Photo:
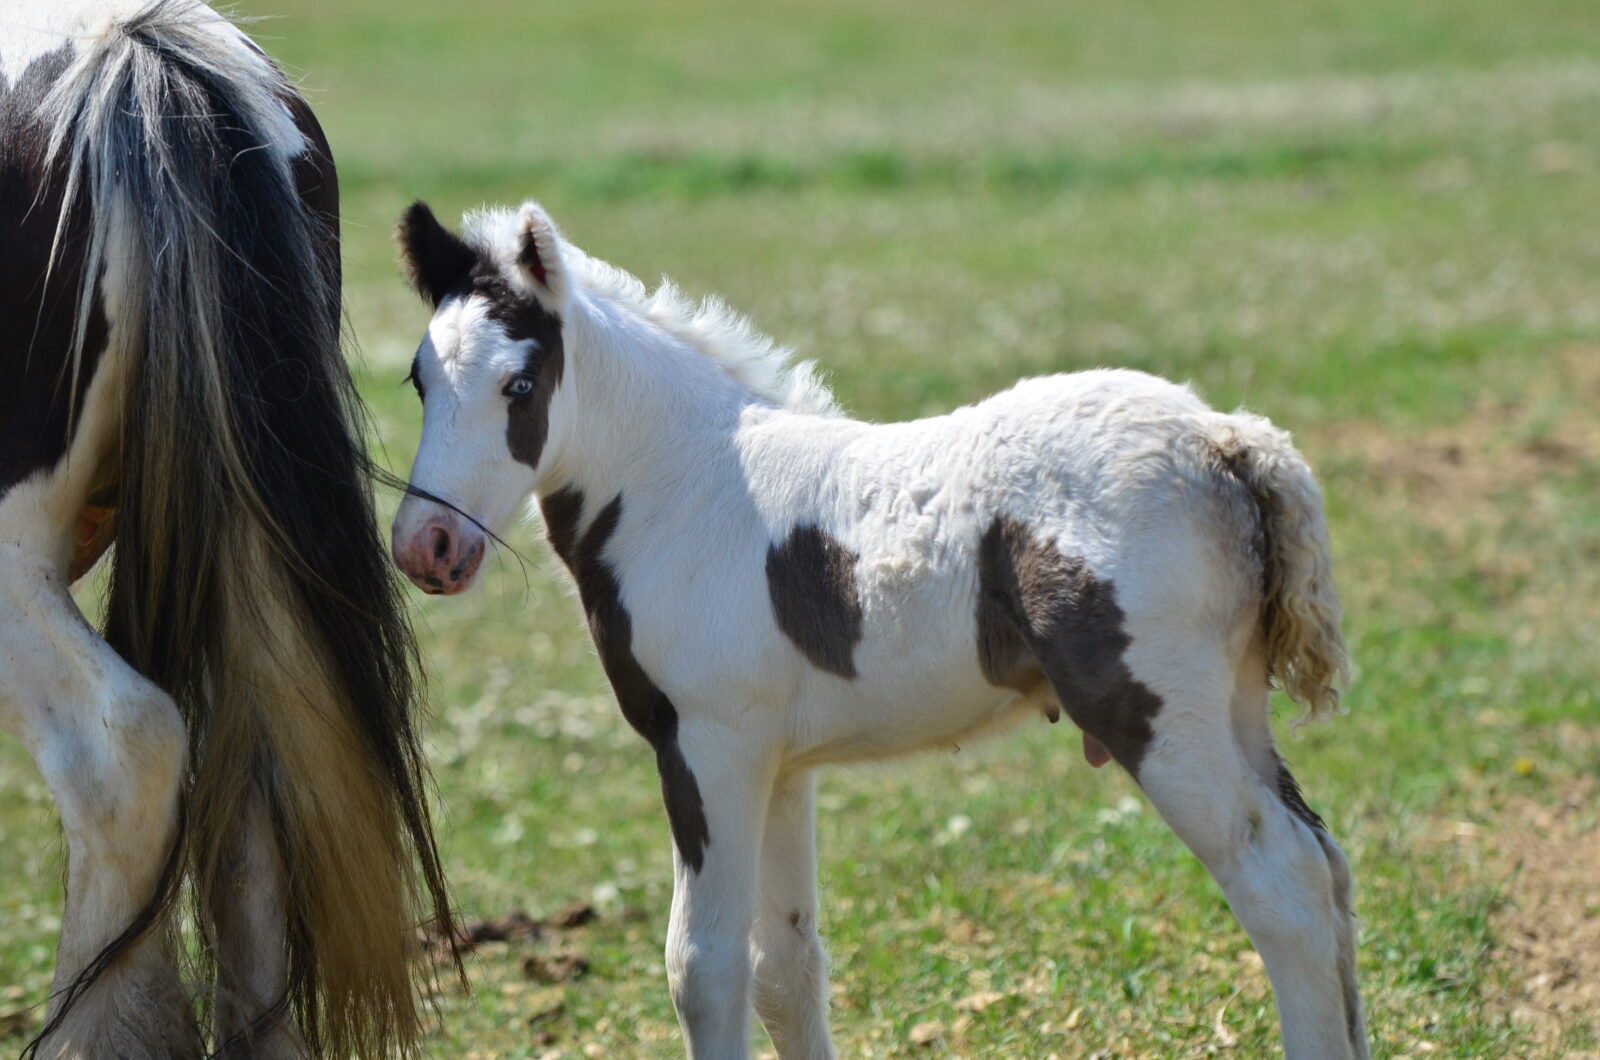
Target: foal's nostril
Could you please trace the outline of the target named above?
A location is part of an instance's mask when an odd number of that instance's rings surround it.
[[[469,567],[475,567],[475,563],[482,549],[482,542],[476,542],[466,549],[466,553],[456,565],[450,570],[449,575],[451,581],[458,581]]]
[[[449,554],[451,546],[451,538],[449,532],[442,527],[434,527],[431,532],[434,560],[443,562]]]

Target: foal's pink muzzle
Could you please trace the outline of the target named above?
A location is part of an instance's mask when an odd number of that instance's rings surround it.
[[[392,532],[392,555],[397,565],[417,587],[430,594],[447,595],[458,593],[469,587],[485,553],[485,538],[482,532],[455,513],[430,502],[421,502],[408,498],[397,515]]]

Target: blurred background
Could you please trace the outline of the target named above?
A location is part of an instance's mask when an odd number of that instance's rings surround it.
[[[421,416],[404,374],[428,314],[397,276],[389,232],[403,205],[423,197],[446,219],[482,203],[540,199],[576,244],[651,281],[668,273],[691,293],[717,293],[823,368],[854,415],[882,420],[939,413],[1034,374],[1116,364],[1191,381],[1217,407],[1247,406],[1293,431],[1324,482],[1357,673],[1347,716],[1289,737],[1290,704],[1279,704],[1286,757],[1354,863],[1374,1056],[1600,1057],[1600,604],[1600,11],[1591,0],[1229,0],[1104,3],[779,2],[247,0],[255,37],[300,81],[332,140],[343,184],[348,309],[383,454],[404,475]],[[1213,884],[1115,770],[1090,771],[1069,728],[1038,724],[1000,740],[881,769],[826,772],[821,783],[822,926],[834,957],[834,1026],[844,1056],[1128,1057],[1267,1056],[1280,1047],[1261,965]],[[430,1055],[471,1058],[681,1055],[660,957],[670,890],[670,850],[650,754],[618,716],[563,578],[530,522],[466,599],[413,601],[430,671],[441,834],[461,905],[485,939],[470,958],[475,994],[442,986]],[[48,796],[19,747],[0,746],[0,1013],[44,996],[59,913],[59,846]],[[33,1014],[0,1019],[0,1046],[20,1046]],[[516,927],[511,910],[544,919],[563,910],[581,926]]]

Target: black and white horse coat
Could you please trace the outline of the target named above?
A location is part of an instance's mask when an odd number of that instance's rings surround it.
[[[948,416],[881,426],[844,417],[812,374],[718,306],[687,307],[668,287],[655,293],[566,243],[538,206],[473,216],[460,240],[418,203],[400,223],[404,264],[436,311],[413,367],[425,417],[411,482],[424,496],[409,496],[394,522],[396,562],[427,592],[458,592],[472,581],[490,531],[505,526],[529,494],[536,495],[553,549],[572,573],[602,662],[627,719],[654,747],[676,850],[676,883],[666,961],[679,1019],[694,1057],[744,1057],[751,1001],[783,1057],[830,1057],[825,959],[816,928],[813,767],[947,746],[1029,716],[1066,714],[1081,730],[1091,762],[1115,758],[1216,878],[1262,955],[1276,990],[1289,1058],[1365,1058],[1347,863],[1276,755],[1267,712],[1271,676],[1319,715],[1335,709],[1345,661],[1319,489],[1286,435],[1256,416],[1213,412],[1188,390],[1138,372],[1100,371],[1032,380]]]
[[[414,649],[376,528],[357,403],[340,347],[338,200],[332,158],[310,109],[261,51],[233,26],[196,0],[11,0],[0,13],[0,649],[0,728],[25,744],[56,801],[67,845],[66,899],[53,988],[33,1050],[50,1057],[182,1059],[207,1052],[193,1004],[212,1014],[212,1050],[229,1056],[388,1055],[411,1048],[418,1032],[410,962],[418,898],[449,919],[423,793],[423,768],[412,726]],[[89,627],[67,588],[115,540],[104,636]],[[185,880],[193,886],[198,943],[179,942],[171,907]]]

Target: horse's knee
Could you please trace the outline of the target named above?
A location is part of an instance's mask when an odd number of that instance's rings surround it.
[[[1303,804],[1242,774],[1237,784],[1215,783],[1209,795],[1182,777],[1143,778],[1166,819],[1221,885],[1234,912],[1264,960],[1276,994],[1288,1057],[1365,1057],[1367,1053],[1356,973],[1355,928],[1350,912],[1351,876],[1342,851]]]
[[[814,1005],[826,987],[827,956],[813,915],[796,910],[782,916],[762,920],[753,936],[751,949],[753,970],[755,1007],[765,1023],[788,1015],[795,1009]]]
[[[815,915],[803,910],[793,910],[761,918],[752,934],[751,951],[756,979],[761,980],[785,977],[794,969],[804,969],[820,966],[825,960],[823,945],[817,929]]]
[[[68,900],[58,948],[55,996],[59,1000],[120,934],[141,923],[141,915],[161,916],[164,877],[178,832],[178,793],[183,777],[186,743],[184,726],[173,700],[128,669],[86,667],[79,675],[94,675],[51,711],[52,723],[40,729],[37,761],[54,796],[68,842]],[[41,1050],[41,1055],[156,1057],[198,1057],[199,1043],[187,998],[158,932],[130,940],[87,990],[73,1001]]]
[[[1236,762],[1231,777],[1222,768],[1151,770],[1141,780],[1167,823],[1221,885],[1242,920],[1259,919],[1267,930],[1296,933],[1298,920],[1323,921],[1323,912],[1338,900],[1341,884],[1347,908],[1350,875],[1341,854],[1318,822],[1313,823],[1261,783],[1242,762]]]
[[[1321,924],[1336,901],[1337,882],[1324,843],[1338,851],[1321,827],[1307,824],[1280,805],[1266,798],[1247,807],[1245,818],[1226,854],[1208,867],[1232,897],[1268,907],[1286,921],[1307,920]],[[1348,869],[1344,879],[1348,892]]]
[[[666,968],[669,991],[675,1008],[682,1018],[692,1015],[705,1004],[710,991],[715,989],[713,970],[716,962],[699,947],[685,940],[669,940],[665,956]]]
[[[729,945],[723,939],[670,938],[667,945],[666,962],[668,984],[675,1008],[681,1019],[691,1026],[703,1020],[718,1020],[733,997],[739,998],[738,1004],[742,1006],[748,989],[749,959],[743,948]]]

